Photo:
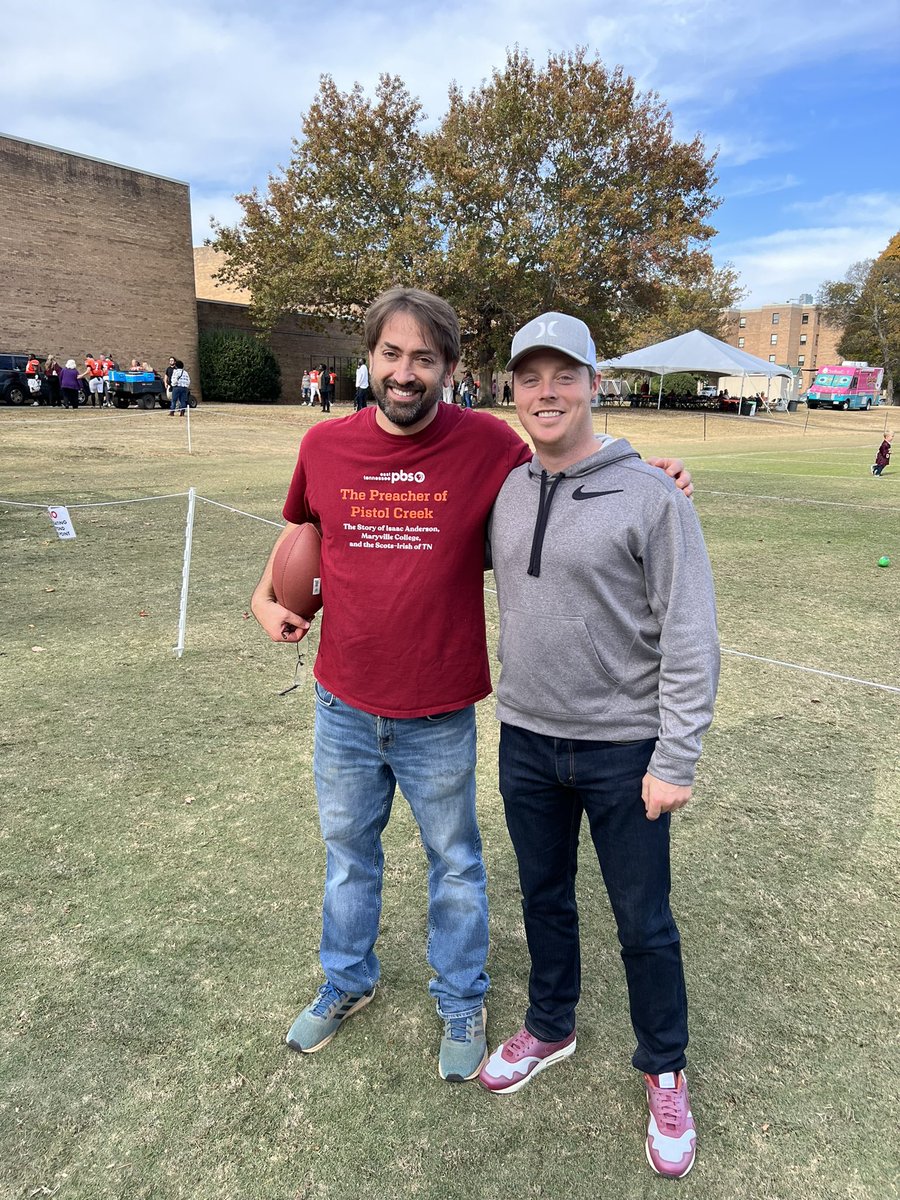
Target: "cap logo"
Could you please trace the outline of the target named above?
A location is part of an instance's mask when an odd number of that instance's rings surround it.
[[[537,321],[539,329],[538,338],[549,337],[547,338],[556,337],[555,328],[558,323],[558,320],[553,320],[548,323],[543,321]]]

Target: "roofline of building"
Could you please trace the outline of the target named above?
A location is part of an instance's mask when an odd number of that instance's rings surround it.
[[[815,301],[808,303],[802,303],[798,301],[788,301],[784,302],[775,302],[768,304],[751,307],[745,307],[733,306],[722,311],[728,312],[743,313],[759,312],[772,309],[780,308],[817,309],[820,305]]]
[[[195,300],[199,303],[208,303],[237,308],[241,308],[246,310],[251,307],[250,302],[215,298],[197,294]],[[280,315],[283,316],[293,316],[299,318],[307,317],[317,319],[322,319],[322,314],[303,310],[287,310]],[[326,321],[332,318],[325,317]]]
[[[0,137],[25,145],[29,145],[77,158],[115,167],[136,174],[159,179],[186,187],[190,190],[190,184],[186,181],[177,179],[123,164],[51,145],[38,142],[33,139],[20,137],[0,131]]]

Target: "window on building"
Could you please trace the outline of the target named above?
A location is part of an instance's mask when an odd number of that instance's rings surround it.
[[[745,328],[746,326],[746,318],[742,316],[739,320],[739,327],[741,328]]]
[[[799,339],[800,345],[805,345],[807,342],[807,334],[801,334]]]
[[[743,348],[745,343],[745,338],[743,337],[739,337],[738,340],[738,346],[739,348]]]
[[[773,353],[768,356],[768,360],[771,364],[776,362],[776,357]]]
[[[802,367],[805,363],[805,355],[799,355],[798,358],[798,365]]]
[[[770,344],[774,346],[778,344],[778,334],[770,334]]]
[[[801,324],[805,325],[809,323],[809,313],[803,313],[801,317]]]
[[[780,318],[780,313],[773,313],[771,319],[772,326],[779,324]]]

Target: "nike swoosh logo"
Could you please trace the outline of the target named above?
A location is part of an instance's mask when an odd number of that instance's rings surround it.
[[[581,501],[596,497],[613,494],[621,493],[625,489],[613,489],[604,491],[590,492],[585,492],[582,485],[577,488],[572,494],[572,499]]]

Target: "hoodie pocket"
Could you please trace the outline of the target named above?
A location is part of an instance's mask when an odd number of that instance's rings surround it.
[[[574,713],[580,716],[597,715],[607,710],[621,684],[605,666],[596,648],[584,619],[580,617],[558,617],[513,610],[506,612],[502,623],[498,654],[502,667],[497,691],[498,701],[522,711],[551,716]]]

